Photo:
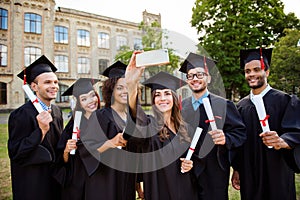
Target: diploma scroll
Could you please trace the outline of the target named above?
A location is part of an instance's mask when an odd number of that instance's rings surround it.
[[[194,153],[196,145],[201,135],[203,129],[199,127],[197,127],[197,128],[194,135],[190,146],[187,154],[185,160],[190,160],[193,153]],[[180,172],[184,173],[183,171]]]
[[[122,149],[122,146],[117,146],[118,149]],[[124,134],[125,128],[124,128],[122,132],[122,134]]]
[[[75,114],[73,128],[72,139],[75,139],[77,142],[79,135],[80,129],[80,125],[82,113],[81,111],[76,111]],[[75,149],[74,149],[70,151],[70,154],[73,155],[75,154]]]
[[[255,95],[253,98],[253,102],[255,106],[259,119],[263,132],[267,132],[270,131],[269,125],[268,122],[268,117],[269,117],[266,113],[264,103],[261,95]],[[272,148],[272,146],[268,146],[268,148]]]
[[[204,97],[202,101],[205,109],[206,115],[207,113],[208,120],[210,123],[211,129],[213,130],[217,130],[217,125],[216,127],[215,119],[213,114],[211,105],[209,99],[206,97],[205,99]]]
[[[26,84],[22,86],[23,89],[30,100],[33,104],[37,111],[40,113],[44,111],[38,100],[36,96],[32,91],[27,84]]]

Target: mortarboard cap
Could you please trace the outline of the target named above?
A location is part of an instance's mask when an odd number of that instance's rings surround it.
[[[30,84],[34,81],[36,77],[43,73],[51,72],[55,72],[57,69],[54,65],[46,56],[42,55],[41,57],[36,60],[31,64],[19,73],[17,76],[23,80],[29,84]],[[23,76],[26,75],[25,77]]]
[[[272,50],[273,50],[272,48],[268,49],[258,48],[259,49],[254,49],[240,50],[240,66],[243,70],[245,65],[245,64],[253,60],[258,60],[262,61],[263,60],[264,67],[262,64],[262,69],[268,70],[271,62]],[[261,56],[262,56],[262,60],[261,60]]]
[[[204,68],[205,71],[208,75],[209,73],[209,72],[215,65],[215,61],[204,56],[199,55],[194,53],[189,53],[189,54],[182,64],[181,63],[181,68],[178,70],[184,73],[188,73],[189,70],[194,68],[198,68],[199,67]]]
[[[158,89],[170,89],[174,91],[187,84],[186,82],[176,77],[165,72],[159,72],[159,73],[155,75],[148,79],[144,82],[142,84],[152,89],[150,90],[152,91]]]
[[[93,85],[99,81],[98,79],[86,78],[80,78],[70,86],[62,95],[63,96],[69,96],[74,95],[72,96],[78,97],[82,94],[85,94],[93,90],[94,90]]]
[[[116,62],[107,68],[106,68],[102,74],[104,76],[109,77],[107,78],[121,77],[125,75],[125,73],[127,65],[126,65],[120,61],[118,61]]]

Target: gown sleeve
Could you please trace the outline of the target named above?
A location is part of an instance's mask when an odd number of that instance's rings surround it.
[[[8,123],[9,133],[8,147],[9,155],[10,159],[24,166],[34,164],[39,164],[52,161],[53,158],[49,150],[45,147],[41,145],[42,134],[40,129],[38,126],[37,121],[34,115],[27,113],[30,112],[35,112],[34,110],[30,110],[22,108],[17,110],[10,115]]]

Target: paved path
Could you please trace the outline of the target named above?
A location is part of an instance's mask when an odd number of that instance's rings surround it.
[[[8,120],[9,113],[0,113],[0,124],[7,124]]]

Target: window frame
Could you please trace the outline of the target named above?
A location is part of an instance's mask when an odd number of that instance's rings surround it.
[[[77,45],[79,46],[83,46],[90,47],[90,32],[88,30],[82,29],[78,29],[77,32]]]
[[[7,46],[3,44],[0,44],[0,67],[7,67],[8,57],[8,51],[7,53],[8,49]]]
[[[38,14],[34,13],[26,12],[28,13],[24,13],[24,31],[25,33],[29,33],[42,34],[42,16]]]
[[[4,9],[5,8],[0,8],[0,30],[7,30],[8,28],[8,10]]]
[[[90,74],[90,69],[91,71],[90,64],[90,59],[87,57],[78,57],[77,64],[77,73],[80,74]]]
[[[57,67],[57,71],[56,72],[64,73],[68,73],[69,71],[69,57],[65,55],[55,55],[54,60],[55,66]]]
[[[63,26],[59,25],[56,25],[54,28],[54,43],[67,44],[68,44],[68,27]]]
[[[24,65],[27,66],[28,66],[36,60],[42,55],[42,51],[41,49],[37,47],[29,46],[30,47],[25,47],[24,50]],[[26,52],[27,50],[28,52],[28,53]]]

